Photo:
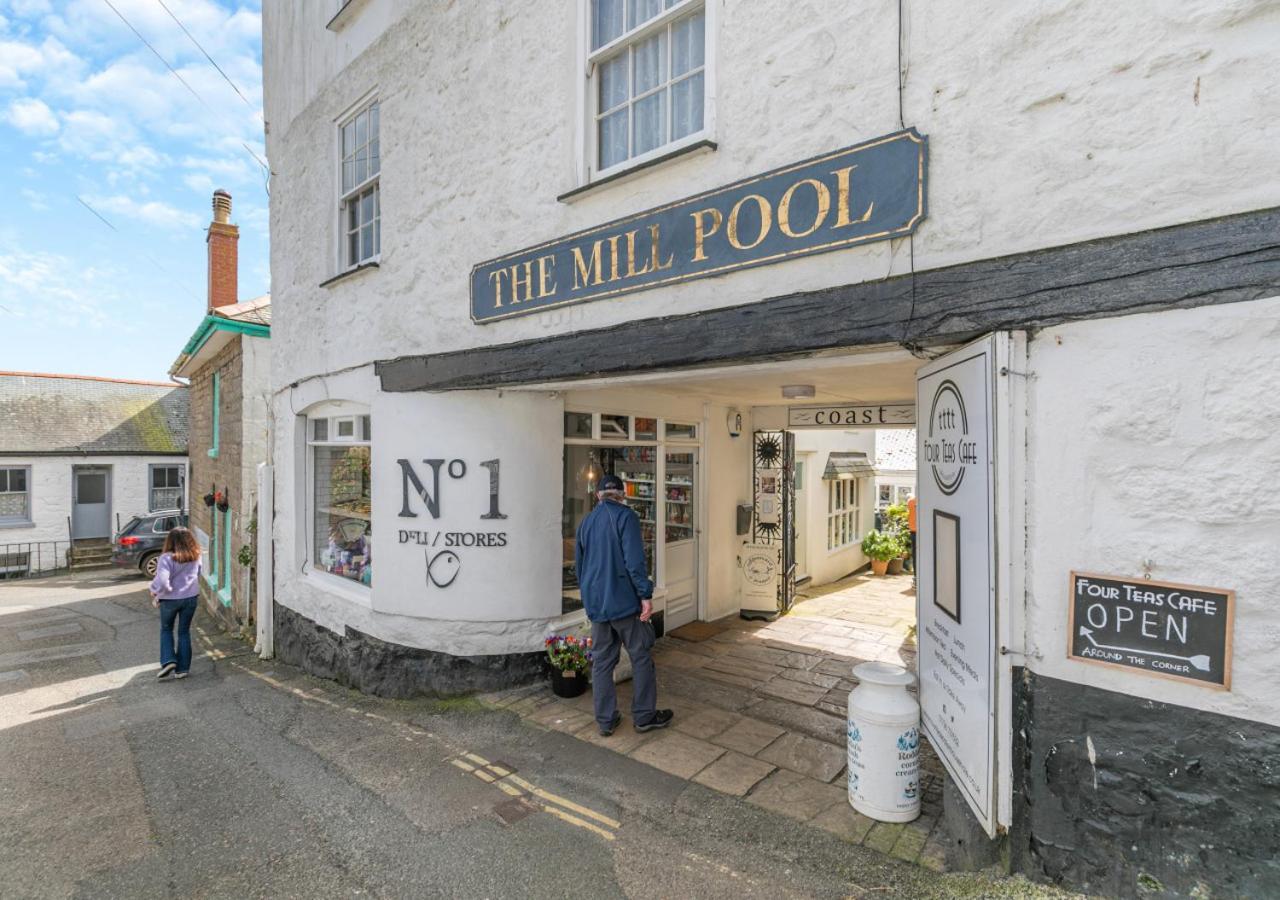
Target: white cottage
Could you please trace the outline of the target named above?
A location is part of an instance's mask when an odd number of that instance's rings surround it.
[[[264,4],[265,99],[271,169],[277,646],[282,656],[378,693],[451,692],[536,678],[544,634],[582,622],[568,542],[602,471],[621,475],[643,519],[664,627],[743,614],[785,615],[796,575],[796,454],[809,430],[918,426],[920,676],[925,730],[947,769],[955,846],[981,863],[1005,843],[1012,868],[1103,893],[1132,894],[1152,879],[1172,891],[1280,892],[1271,829],[1251,827],[1280,736],[1276,543],[1280,506],[1265,489],[1280,460],[1268,423],[1279,414],[1275,359],[1280,348],[1280,183],[1268,178],[1280,133],[1280,93],[1272,90],[1280,21],[1256,4],[994,4],[817,4],[699,0],[422,4],[401,0]],[[1184,597],[1195,596],[1197,631],[1179,646],[1182,619]],[[836,512],[846,524],[874,504],[844,495]]]
[[[187,462],[188,413],[187,388],[177,384],[51,374],[0,372],[0,529],[0,567],[10,574],[42,572],[77,565],[104,564],[110,556],[109,538],[134,516],[178,508],[184,502]]]

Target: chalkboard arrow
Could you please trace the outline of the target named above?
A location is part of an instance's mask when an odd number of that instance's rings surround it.
[[[1145,656],[1157,656],[1187,662],[1195,668],[1202,671],[1210,671],[1210,659],[1208,655],[1198,655],[1190,657],[1182,656],[1166,653],[1099,644],[1093,637],[1090,629],[1082,626],[1079,630],[1080,635],[1087,637],[1094,647]]]

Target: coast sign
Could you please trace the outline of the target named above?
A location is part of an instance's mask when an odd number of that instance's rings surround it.
[[[910,128],[748,179],[479,264],[471,272],[470,297],[472,320],[481,324],[573,303],[607,298],[674,283],[908,235],[926,215],[926,138]]]

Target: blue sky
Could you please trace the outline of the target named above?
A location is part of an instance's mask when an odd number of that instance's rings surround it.
[[[239,297],[246,300],[269,290],[267,194],[262,169],[242,143],[262,158],[260,0],[0,0],[0,159],[0,187],[9,209],[0,226],[0,369],[161,380],[204,314],[206,299],[205,233],[213,188],[222,186],[233,194],[233,220],[241,227]],[[111,9],[113,5],[207,103],[198,101]],[[246,104],[189,39],[167,8],[220,66],[250,102]],[[91,205],[115,230],[96,218],[77,198]]]

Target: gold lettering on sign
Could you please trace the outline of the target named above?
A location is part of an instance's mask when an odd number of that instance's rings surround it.
[[[538,299],[556,294],[556,286],[553,280],[555,259],[555,255],[545,255],[538,258],[538,270],[539,278]]]
[[[704,243],[705,239],[717,233],[723,221],[722,215],[717,208],[707,208],[690,214],[694,221],[695,235],[695,250],[692,261],[699,261],[707,259],[704,249]],[[709,230],[704,226],[703,216],[709,216],[712,223]]]
[[[618,245],[623,235],[611,235],[609,239],[610,255],[610,276],[608,280],[612,282],[620,279]]]
[[[592,245],[589,263],[584,259],[581,246],[572,247],[572,251],[575,263],[574,288],[576,290],[589,285],[599,285],[603,282],[601,257],[602,249],[602,241],[597,240]]]
[[[504,268],[493,271],[489,275],[489,279],[494,285],[494,305],[496,309],[502,307],[502,277],[507,275],[507,270]]]
[[[750,194],[736,202],[730,212],[727,228],[727,237],[730,245],[739,250],[748,250],[760,245],[766,238],[772,226],[772,208],[768,200],[759,194]],[[743,243],[739,240],[738,227],[738,216],[744,204],[754,200],[760,211],[761,220],[759,233],[754,241],[750,243]]]
[[[779,228],[787,236],[793,238],[807,237],[819,229],[830,211],[831,202],[830,193],[826,185],[812,178],[805,178],[791,185],[783,195],[779,203],[777,213]],[[817,201],[817,213],[811,226],[803,230],[793,230],[790,218],[790,205],[796,189],[806,185],[810,186],[815,190]]]
[[[629,278],[649,273],[652,269],[651,262],[647,261],[641,269],[637,270],[635,267],[636,256],[635,239],[638,230],[632,230],[627,232],[626,236],[627,240],[627,259],[625,276]]]
[[[840,228],[852,224],[864,223],[870,219],[875,202],[870,203],[859,219],[850,219],[850,172],[858,166],[854,165],[833,171],[836,177],[837,189],[837,216],[832,228]]]
[[[533,261],[529,260],[510,267],[510,278],[512,297],[512,303],[515,304],[533,299]]]
[[[659,271],[672,268],[674,257],[673,253],[669,255],[665,263],[660,262],[660,225],[656,223],[648,226],[651,242],[651,255],[650,266],[652,270]]]

